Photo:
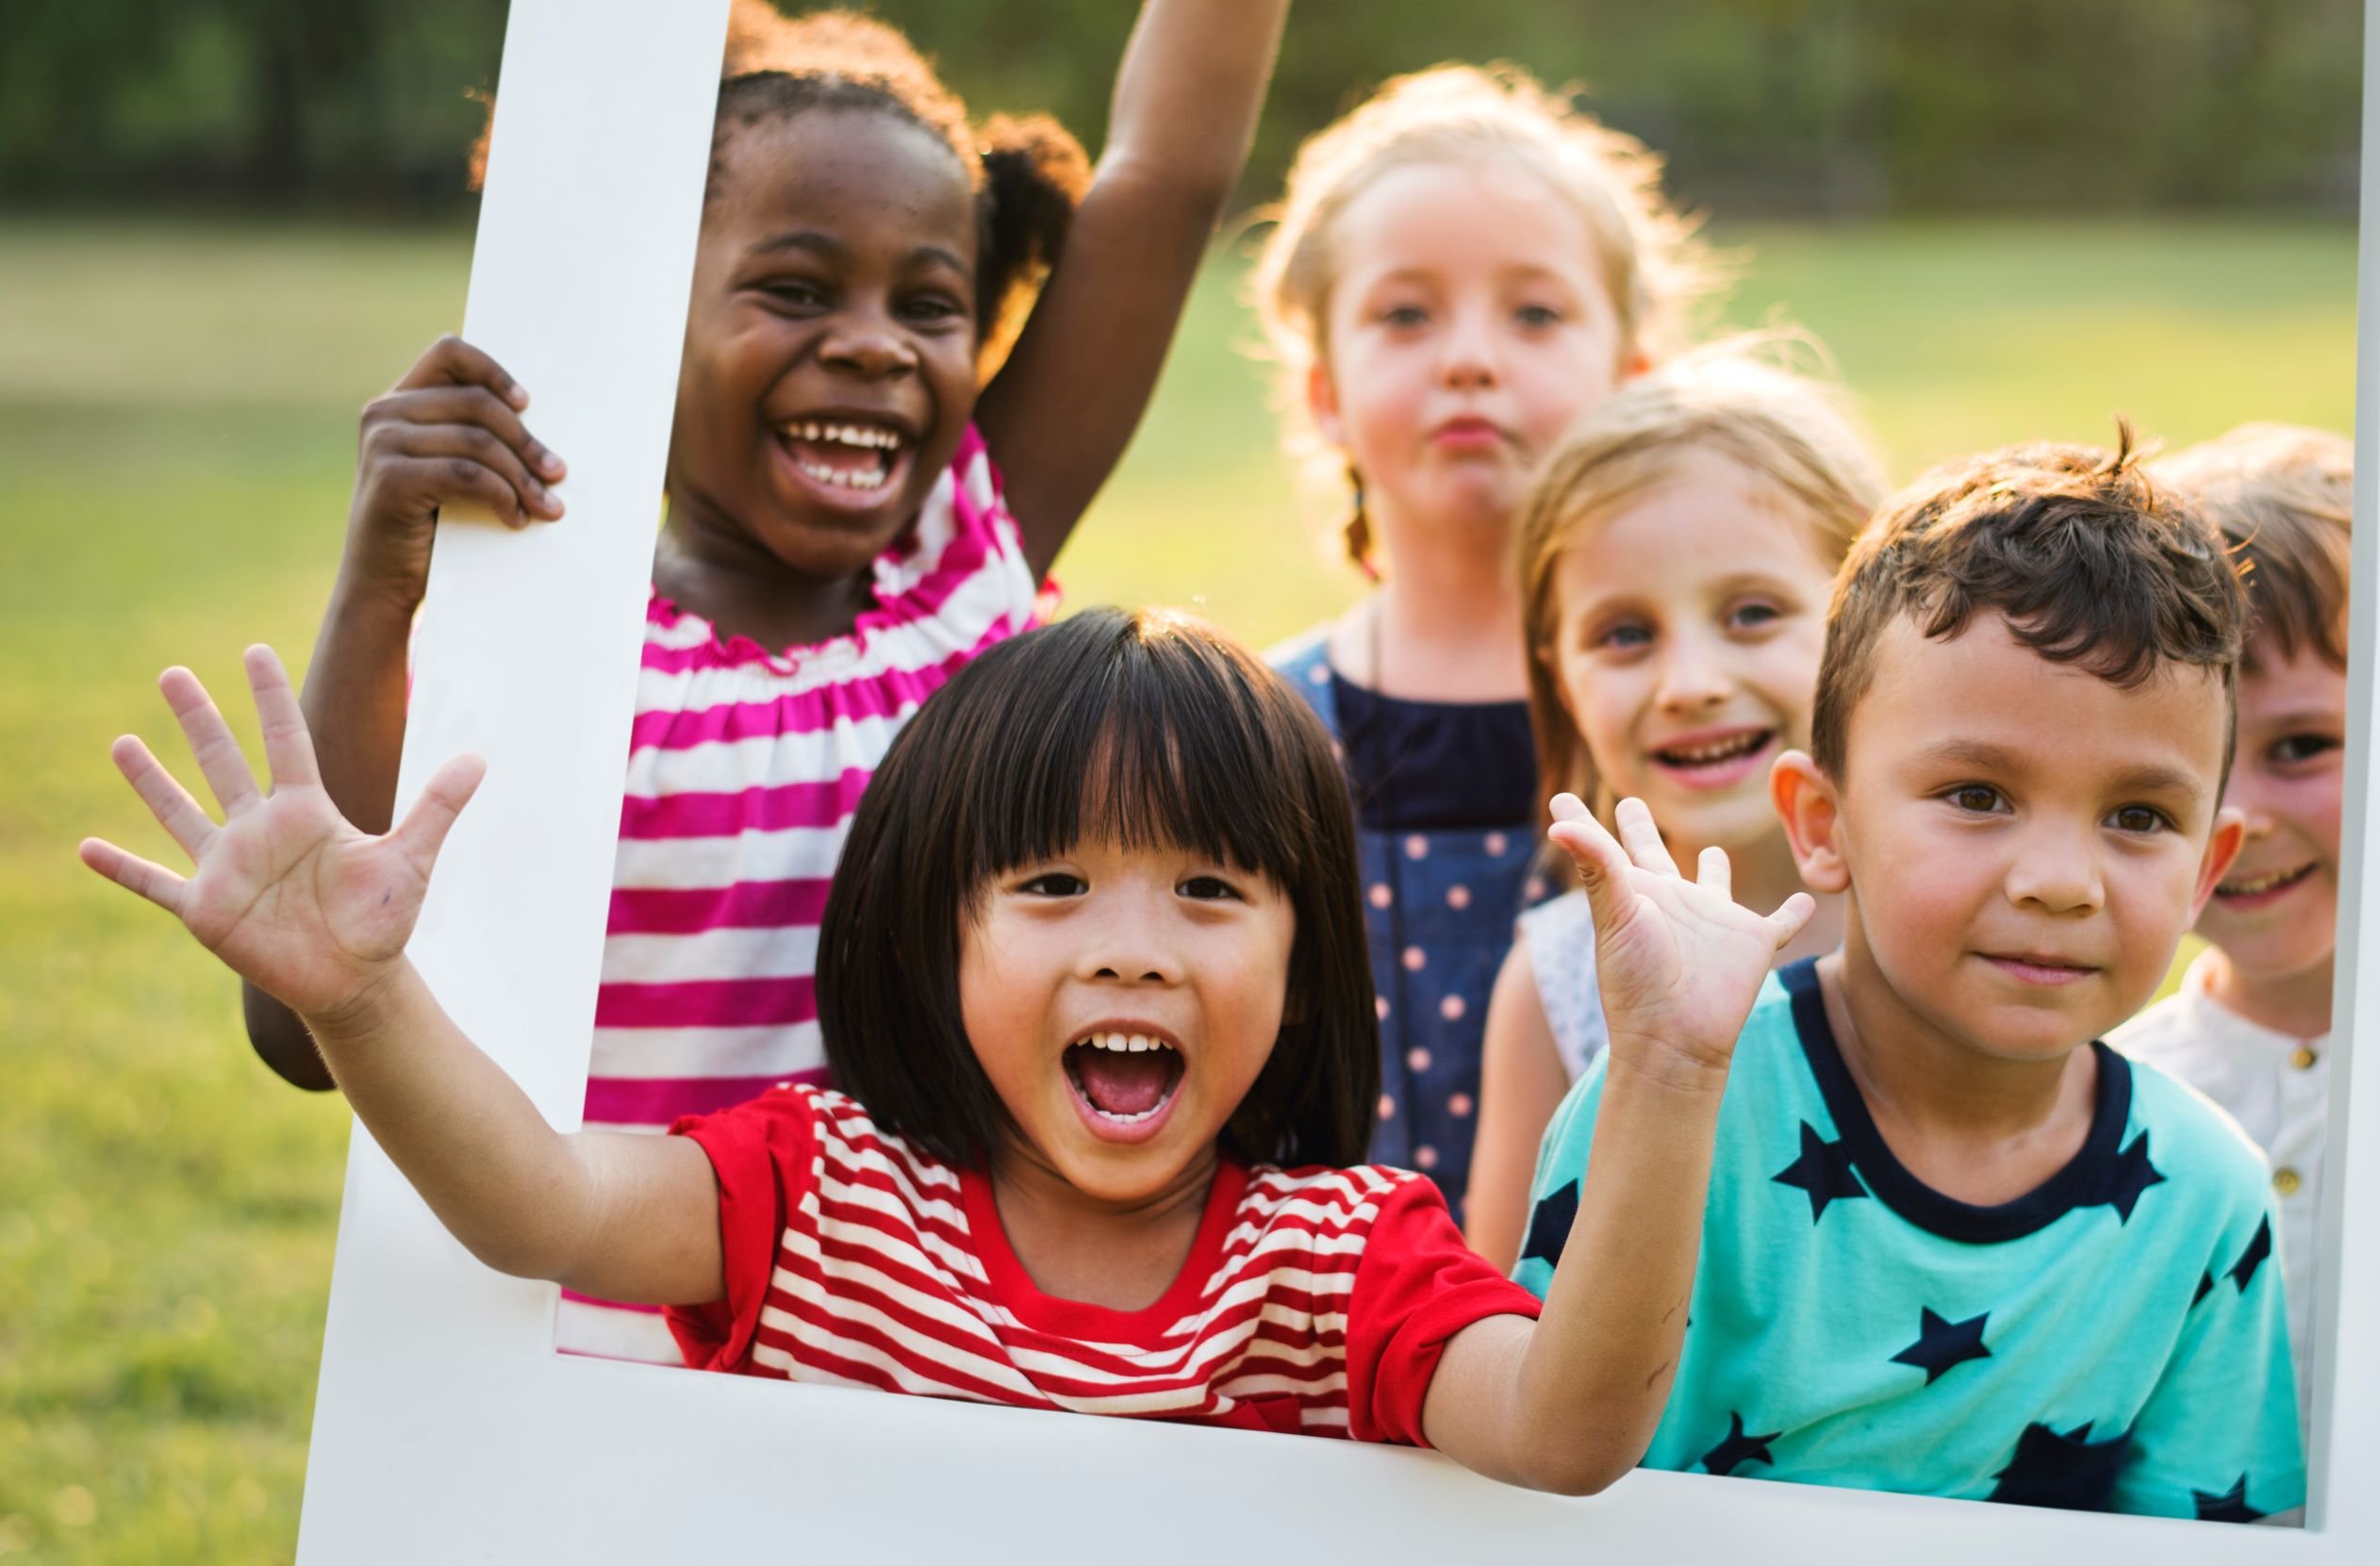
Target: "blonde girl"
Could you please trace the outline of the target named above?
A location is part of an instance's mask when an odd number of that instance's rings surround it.
[[[1512,524],[1538,465],[1571,423],[1679,342],[1709,273],[1688,228],[1661,194],[1657,158],[1515,69],[1448,66],[1397,79],[1302,148],[1256,273],[1257,305],[1280,366],[1290,447],[1352,494],[1345,539],[1349,561],[1380,585],[1347,614],[1272,655],[1341,744],[1355,794],[1371,950],[1381,1023],[1384,1088],[1373,1157],[1430,1174],[1458,1201],[1467,1179],[1487,994],[1520,903],[1544,798],[1534,792],[1518,602],[1509,564]]]
[[[1641,796],[1680,863],[1709,847],[1724,848],[1736,870],[1735,896],[1760,907],[1802,887],[1769,797],[1769,767],[1780,752],[1806,746],[1831,578],[1883,491],[1870,449],[1823,385],[1765,362],[1747,343],[1716,346],[1632,383],[1602,404],[1552,458],[1521,519],[1517,588],[1526,617],[1530,716],[1538,749],[1537,799],[1572,791],[1606,816],[1617,797]],[[1466,1238],[1491,1262],[1510,1268],[1521,1255],[1529,1179],[1541,1133],[1570,1083],[1605,1044],[1587,899],[1574,892],[1528,911],[1497,978],[1486,1022],[1479,1139],[1470,1183]],[[1780,961],[1829,948],[1839,934],[1840,910],[1830,898]]]

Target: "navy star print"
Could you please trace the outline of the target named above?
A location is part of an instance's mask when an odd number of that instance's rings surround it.
[[[2120,1223],[2127,1223],[2140,1195],[2152,1186],[2168,1179],[2151,1163],[2148,1151],[2149,1132],[2144,1129],[2119,1155],[2106,1174],[2106,1185],[2098,1201],[2090,1205],[2107,1204],[2115,1207]]]
[[[2260,1222],[2257,1229],[2240,1260],[2228,1274],[2240,1293],[2243,1295],[2263,1262],[2271,1256],[2273,1248],[2269,1218]]]
[[[2265,1514],[2246,1506],[2247,1475],[2243,1472],[2232,1487],[2221,1492],[2191,1492],[2198,1520],[2245,1524],[2255,1522]]]
[[[1543,1259],[1551,1265],[1557,1264],[1577,1216],[1579,1192],[1578,1182],[1574,1179],[1539,1202],[1534,1210],[1521,1255],[1521,1260]]]
[[[1731,1410],[1729,1434],[1702,1457],[1701,1462],[1706,1471],[1716,1475],[1727,1475],[1745,1461],[1775,1462],[1768,1444],[1782,1433],[1746,1434],[1742,1413]]]
[[[1891,1357],[1893,1361],[1925,1369],[1928,1387],[1959,1363],[1991,1357],[1991,1350],[1981,1343],[1989,1311],[1957,1323],[1947,1322],[1929,1309],[1921,1308],[1921,1333],[1919,1341]]]
[[[2078,1510],[2107,1510],[2130,1439],[2128,1432],[2098,1443],[2088,1441],[2093,1424],[2088,1423],[2062,1435],[2043,1424],[2029,1423],[2020,1436],[2012,1461],[1994,1475],[1998,1482],[1987,1499],[2011,1504]]]
[[[1774,1182],[1805,1190],[1808,1196],[1813,1224],[1817,1223],[1831,1201],[1869,1195],[1855,1173],[1844,1142],[1826,1143],[1806,1120],[1800,1125],[1800,1153],[1795,1161],[1772,1178]]]

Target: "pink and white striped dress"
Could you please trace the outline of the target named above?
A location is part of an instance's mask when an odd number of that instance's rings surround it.
[[[823,1078],[813,980],[818,929],[830,881],[860,794],[903,722],[961,666],[993,644],[1032,627],[1049,606],[1036,586],[981,437],[970,427],[914,529],[874,564],[877,607],[860,616],[851,635],[775,653],[744,637],[721,637],[707,621],[655,594],[649,606],[585,1110],[587,1125],[660,1132],[679,1118],[740,1103],[777,1084]],[[681,1359],[657,1310],[610,1305],[565,1292],[556,1332],[561,1352],[675,1363]]]

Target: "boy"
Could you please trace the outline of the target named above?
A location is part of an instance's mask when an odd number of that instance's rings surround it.
[[[2130,453],[2035,445],[1976,457],[1929,475],[1883,510],[1836,580],[1808,754],[1780,757],[1771,786],[1807,884],[1844,897],[1847,935],[1839,952],[1781,970],[1756,1005],[1737,1047],[1722,1108],[1701,1260],[1677,1377],[1647,1466],[2041,1505],[2245,1521],[2302,1506],[2304,1480],[2270,1205],[2261,1160],[2232,1125],[2183,1088],[2092,1042],[2146,1000],[2241,842],[2238,815],[2221,810],[2245,598],[2214,531],[2143,477]],[[1558,1112],[1542,1150],[1519,1280],[1543,1291],[1588,1162],[1606,1071],[1598,1064]]]
[[[2284,1277],[2302,1422],[2310,1404],[2311,1337],[2327,1095],[2347,695],[2346,615],[2349,575],[2352,445],[2335,434],[2274,425],[2250,425],[2155,465],[2156,475],[2189,493],[2244,561],[2252,618],[2240,672],[2238,757],[2225,799],[2244,816],[2245,845],[2195,926],[2211,948],[2192,963],[2181,991],[2110,1035],[2116,1047],[2190,1084],[2233,1115],[2268,1156],[2280,1213],[2276,1256]]]

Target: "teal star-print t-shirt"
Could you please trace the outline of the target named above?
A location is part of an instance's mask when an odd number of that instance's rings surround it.
[[[1678,1372],[1645,1467],[2035,1505],[2243,1522],[2303,1506],[2306,1492],[2273,1215],[2262,1159],[2231,1122],[2179,1084],[2097,1044],[2098,1093],[2088,1141],[2074,1159],[2027,1196],[1992,1208],[1960,1203],[1920,1182],[1886,1147],[1841,1056],[1825,1014],[1813,962],[1784,968],[1763,989],[1739,1042],[1722,1108],[1702,1247]],[[1557,1111],[1541,1150],[1518,1281],[1543,1296],[1578,1206],[1607,1064],[1599,1058]]]

